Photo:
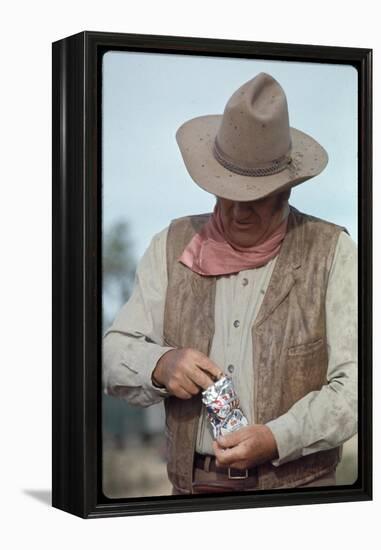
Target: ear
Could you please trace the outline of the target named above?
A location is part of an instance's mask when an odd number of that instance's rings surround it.
[[[280,197],[282,202],[285,202],[289,200],[291,193],[291,188],[290,188],[280,193]]]
[[[290,197],[291,193],[291,188],[289,188],[279,193],[279,199],[277,203],[278,207],[279,208],[283,208],[288,201]]]

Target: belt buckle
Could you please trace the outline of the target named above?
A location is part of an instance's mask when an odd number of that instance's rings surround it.
[[[233,480],[240,480],[247,479],[248,477],[248,469],[241,470],[236,468],[232,468],[228,467],[228,479]],[[244,476],[242,473],[237,475],[232,474],[231,470],[238,472],[244,472]]]

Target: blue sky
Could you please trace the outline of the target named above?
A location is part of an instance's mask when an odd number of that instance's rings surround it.
[[[198,187],[188,175],[175,139],[176,130],[186,120],[201,115],[222,113],[227,100],[237,88],[260,72],[267,72],[279,81],[287,95],[291,125],[313,136],[327,150],[329,157],[328,167],[318,176],[293,189],[290,202],[301,210],[345,226],[357,242],[357,71],[351,66],[293,62],[189,56],[183,55],[122,52],[107,52],[103,59],[103,222],[105,231],[115,221],[124,220],[130,223],[135,258],[139,259],[155,233],[167,226],[171,219],[184,215],[212,211],[215,198]]]

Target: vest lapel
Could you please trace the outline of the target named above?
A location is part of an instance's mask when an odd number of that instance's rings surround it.
[[[256,320],[253,327],[258,327],[269,317],[288,295],[295,283],[297,278],[297,271],[301,264],[302,228],[296,229],[298,211],[290,206],[290,211],[286,235],[281,247],[270,281]]]
[[[209,351],[211,342],[214,332],[214,309],[216,285],[216,277],[205,277],[193,272],[191,273],[191,286],[194,302],[199,305],[199,311],[202,312],[202,326],[203,324],[202,332],[208,335],[208,340],[207,345],[202,351],[207,355]]]

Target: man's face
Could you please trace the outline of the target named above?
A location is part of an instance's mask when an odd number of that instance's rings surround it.
[[[266,240],[280,223],[283,218],[284,211],[290,192],[286,191],[260,200],[246,202],[236,201],[218,197],[220,205],[222,221],[226,238],[233,246],[246,247],[254,246],[260,244]]]

